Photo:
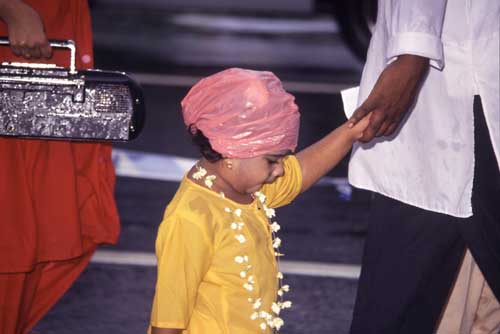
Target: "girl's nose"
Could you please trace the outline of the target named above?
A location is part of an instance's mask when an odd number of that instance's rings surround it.
[[[272,173],[273,176],[276,177],[280,177],[284,175],[284,169],[282,164],[281,162],[277,164],[276,165]]]

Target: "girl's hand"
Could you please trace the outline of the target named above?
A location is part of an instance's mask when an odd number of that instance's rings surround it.
[[[0,18],[5,21],[8,27],[8,32],[11,49],[15,55],[28,59],[45,57],[50,58],[52,54],[52,49],[49,44],[46,36],[43,23],[40,17],[36,11],[21,0],[0,0]]]
[[[369,125],[370,123],[370,118],[372,114],[373,113],[370,113],[366,115],[360,120],[356,122],[358,123],[353,124],[349,122],[348,123],[347,125],[349,129],[349,131],[352,135],[352,140],[353,142],[358,141],[362,139],[365,131]]]

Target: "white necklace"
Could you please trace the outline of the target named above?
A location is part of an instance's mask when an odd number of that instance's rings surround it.
[[[279,270],[276,277],[278,281],[277,301],[273,302],[270,310],[263,310],[262,298],[258,297],[253,297],[251,293],[254,291],[255,279],[252,273],[252,269],[251,260],[248,255],[243,254],[234,258],[235,262],[242,265],[242,269],[240,272],[240,276],[243,281],[242,287],[249,292],[248,302],[252,305],[253,311],[250,316],[251,320],[259,321],[259,328],[264,332],[269,328],[277,334],[280,329],[284,324],[283,319],[279,316],[281,311],[292,306],[292,302],[284,300],[283,295],[290,290],[289,285],[283,284],[283,275]],[[278,269],[280,264],[280,257],[284,255],[279,252],[279,248],[281,244],[281,240],[275,233],[280,230],[280,225],[275,221],[271,223],[271,219],[275,218],[275,210],[266,206],[265,202],[266,196],[259,192],[253,194],[259,201],[262,208],[265,213],[272,232],[272,244],[277,260]],[[234,232],[234,237],[240,244],[244,244],[248,238],[245,235],[245,223],[241,220],[242,211],[240,208],[232,209],[226,206],[225,212],[233,215],[230,227]]]
[[[277,274],[278,286],[278,300],[272,303],[270,311],[262,310],[262,298],[258,297],[254,298],[251,294],[247,301],[252,305],[253,311],[249,317],[253,320],[260,321],[259,327],[264,333],[269,327],[276,334],[284,324],[283,319],[279,317],[280,311],[292,307],[292,302],[284,300],[283,295],[290,290],[289,285],[283,283],[283,275],[279,270]],[[259,201],[262,208],[267,218],[272,234],[272,244],[278,267],[280,266],[280,257],[284,255],[278,251],[282,241],[276,234],[280,230],[280,226],[276,221],[272,221],[275,216],[275,210],[269,207],[265,204],[266,196],[258,191],[253,194]],[[235,262],[243,266],[239,274],[243,282],[242,287],[250,293],[254,291],[255,279],[252,273],[252,266],[248,255],[239,255],[234,258]],[[239,244],[244,244],[247,240],[244,231],[245,224],[241,219],[242,210],[239,208],[233,209],[226,207],[224,212],[232,214],[233,218],[229,225],[234,232],[234,236]],[[196,164],[196,172],[192,174],[193,179],[198,180],[204,179],[204,183],[210,190],[217,177],[214,175],[206,175],[208,174],[206,169]],[[220,198],[225,198],[224,192],[219,192]]]
[[[193,179],[198,180],[202,179],[204,176],[204,184],[210,189],[211,189],[216,178],[216,176],[214,175],[207,175],[207,170],[197,164],[196,163],[195,167],[197,171],[192,175]]]

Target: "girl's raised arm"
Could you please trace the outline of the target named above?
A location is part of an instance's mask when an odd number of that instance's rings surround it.
[[[317,142],[297,153],[296,156],[301,166],[302,174],[302,193],[308,189],[330,170],[339,163],[344,156],[348,153],[355,141],[362,137],[364,130],[368,124],[369,114],[353,127],[349,127],[349,123],[345,123]]]

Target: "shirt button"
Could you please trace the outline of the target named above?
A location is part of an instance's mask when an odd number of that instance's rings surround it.
[[[90,63],[92,59],[90,55],[86,54],[84,54],[81,58],[82,62],[86,64]]]

